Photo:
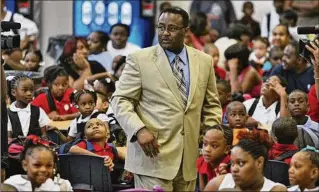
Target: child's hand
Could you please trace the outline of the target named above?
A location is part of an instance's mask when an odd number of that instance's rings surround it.
[[[216,175],[223,175],[228,173],[227,168],[228,165],[224,163],[221,163],[216,169],[215,167],[215,171]]]
[[[114,165],[112,160],[109,156],[105,156],[104,159],[104,165],[110,168],[109,169],[110,171],[114,171],[113,170]]]

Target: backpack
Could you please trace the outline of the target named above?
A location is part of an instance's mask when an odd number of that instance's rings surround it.
[[[89,152],[94,152],[94,147],[92,143],[85,139],[76,139],[75,141],[71,141],[61,145],[58,151],[58,154],[68,154],[71,147],[75,145],[76,145],[82,141],[85,141],[86,143],[86,150],[91,151]],[[118,155],[118,153],[115,146],[113,144],[109,143],[108,144],[112,149],[112,151],[114,155],[114,160],[116,160]]]
[[[276,159],[274,160],[282,161],[293,156],[294,154],[298,152],[298,150],[293,150],[291,151],[286,151],[277,157],[273,159]]]
[[[250,108],[248,112],[248,115],[251,117],[253,115],[258,103],[260,98],[256,98]],[[280,102],[278,102],[275,108],[276,117],[279,113],[280,111]]]

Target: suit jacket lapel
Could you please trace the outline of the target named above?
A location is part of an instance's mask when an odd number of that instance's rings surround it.
[[[194,96],[194,94],[196,90],[198,77],[199,71],[199,63],[198,58],[196,54],[190,47],[186,46],[188,55],[189,64],[190,82],[190,89],[188,99],[187,106],[185,110],[186,111],[190,105]]]
[[[177,86],[176,81],[171,68],[167,57],[163,49],[158,44],[154,56],[154,62],[164,80],[176,98],[181,106],[183,107],[183,105],[184,105],[182,100],[180,91],[179,91]]]

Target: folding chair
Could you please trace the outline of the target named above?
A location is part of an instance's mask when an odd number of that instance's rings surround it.
[[[269,160],[266,165],[266,167],[264,171],[264,176],[269,179],[275,182],[283,184],[286,186],[288,186],[290,185],[289,180],[289,173],[288,175],[289,166],[288,164],[281,161],[273,160]]]
[[[77,188],[80,186],[86,186],[81,190],[100,191],[112,191],[111,179],[109,170],[104,164],[104,159],[101,157],[92,156],[84,155],[75,155],[63,154],[59,156],[59,169],[61,178],[69,180],[73,187]]]

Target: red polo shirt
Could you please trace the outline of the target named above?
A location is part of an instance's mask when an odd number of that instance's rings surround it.
[[[199,174],[205,174],[207,177],[208,181],[216,177],[216,173],[215,173],[214,169],[218,167],[211,167],[211,165],[204,160],[203,156],[202,156],[198,158],[196,162],[196,166]],[[228,155],[221,161],[220,165],[222,163],[228,164],[230,161],[230,156]],[[230,172],[230,170],[227,170],[227,172]]]
[[[216,66],[214,66],[214,70],[217,75],[222,79],[225,80],[226,76],[226,72],[223,68]]]
[[[292,144],[283,144],[275,143],[271,149],[269,151],[268,156],[269,154],[269,159],[271,160],[276,158],[277,157],[278,157],[283,153],[287,151],[299,150],[298,149],[298,147],[296,145]],[[290,162],[292,157],[293,156],[289,157],[283,160],[285,163],[290,164]]]
[[[319,100],[317,98],[316,94],[315,85],[313,85],[308,94],[308,99],[309,109],[307,114],[310,116],[311,120],[315,121],[319,123]]]
[[[110,146],[106,143],[104,147],[104,148],[100,146],[100,145],[95,142],[91,142],[92,146],[93,144],[94,149],[94,153],[101,156],[109,156],[113,161],[114,159],[114,154],[111,146]],[[82,141],[78,143],[77,146],[83,149],[87,149],[86,142],[87,141]]]
[[[63,115],[72,114],[78,112],[78,110],[74,107],[71,105],[70,96],[72,94],[73,90],[74,89],[68,88],[65,93],[61,101],[56,100],[53,96],[53,99],[56,107],[56,111],[59,115]],[[42,93],[38,95],[32,102],[33,105],[40,107],[48,114],[51,112],[49,106],[47,96],[45,93]]]

